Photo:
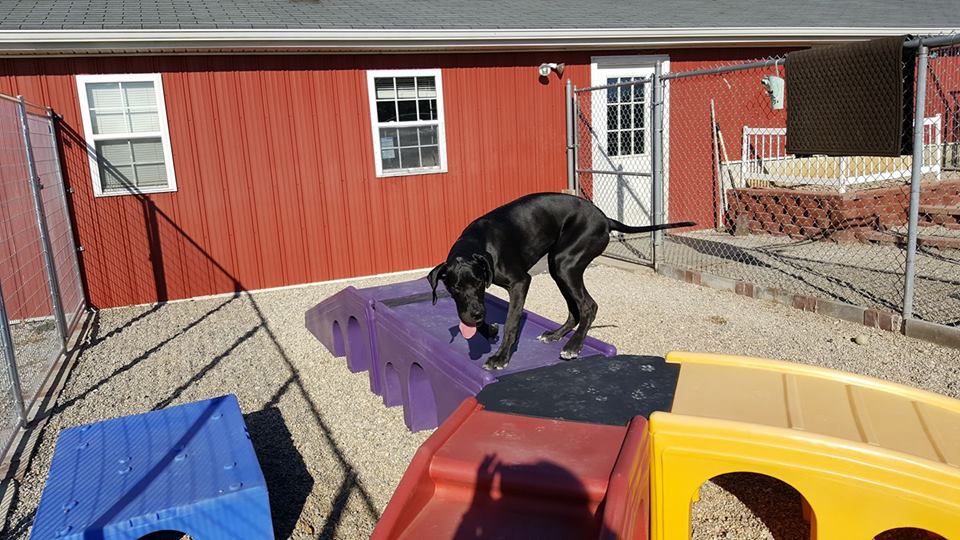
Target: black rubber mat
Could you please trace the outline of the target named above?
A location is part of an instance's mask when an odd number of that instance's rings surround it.
[[[618,355],[611,357],[593,356],[504,376],[497,382],[486,386],[476,397],[487,410],[507,413],[557,419],[614,425],[624,425],[635,416],[648,417],[653,411],[670,411],[677,381],[680,365],[666,363],[662,357],[649,356]]]

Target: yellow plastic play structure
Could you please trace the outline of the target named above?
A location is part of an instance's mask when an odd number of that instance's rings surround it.
[[[744,472],[764,474],[788,483],[802,494],[811,527],[811,539],[871,539],[888,530],[907,527],[922,528],[950,539],[960,539],[960,401],[901,385],[832,370],[784,362],[734,356],[677,352],[668,354],[667,361],[682,364],[671,411],[652,413],[649,425],[652,443],[651,539],[686,539],[690,538],[690,508],[704,482],[722,474]]]

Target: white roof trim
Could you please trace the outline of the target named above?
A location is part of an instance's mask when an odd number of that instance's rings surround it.
[[[272,52],[295,51],[355,51],[364,52],[385,51],[543,49],[579,49],[655,47],[761,45],[783,45],[865,39],[892,35],[949,33],[951,29],[940,28],[850,27],[732,27],[726,28],[550,29],[481,29],[459,30],[436,29],[386,30],[277,29],[147,30],[0,30],[0,55],[99,54],[139,53],[228,52],[253,51]]]

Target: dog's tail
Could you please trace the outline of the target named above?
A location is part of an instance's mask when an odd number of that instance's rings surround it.
[[[610,230],[626,233],[642,233],[655,231],[659,230],[693,226],[697,224],[694,222],[680,222],[646,226],[628,226],[623,223],[608,217],[607,219]]]

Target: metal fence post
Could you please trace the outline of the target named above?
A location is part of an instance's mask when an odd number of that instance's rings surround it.
[[[61,343],[64,347],[69,337],[66,325],[60,290],[46,220],[41,193],[41,180],[37,172],[33,152],[25,103],[23,96],[18,96],[18,108],[29,174],[29,180],[33,197],[36,217],[40,238],[40,243],[50,292],[54,318],[61,338]]]
[[[16,363],[15,352],[13,341],[9,325],[9,320],[7,315],[2,288],[0,286],[0,355],[5,361],[7,374],[10,381],[11,391],[13,395],[15,408],[18,419],[17,427],[23,427],[26,420],[26,413],[18,371]]]
[[[916,91],[915,104],[912,160],[911,173],[911,190],[909,206],[907,255],[904,280],[903,307],[902,315],[904,319],[912,318],[916,267],[916,256],[918,229],[918,217],[921,189],[922,172],[924,149],[923,143],[926,84],[928,56],[928,48],[921,43],[918,53]]]
[[[652,134],[651,140],[652,152],[651,174],[652,180],[652,224],[655,225],[664,223],[664,212],[662,162],[662,150],[663,146],[662,133],[662,116],[663,110],[661,86],[662,66],[661,62],[657,60],[651,84],[651,110],[652,120],[651,124]],[[659,261],[658,247],[662,246],[663,238],[663,231],[655,231],[652,235],[652,256],[654,269],[658,267]]]
[[[567,79],[565,87],[566,105],[566,135],[567,157],[567,189],[569,193],[576,194],[575,145],[574,139],[575,131],[574,104],[574,94],[571,79]]]
[[[57,174],[61,189],[61,205],[72,249],[71,255],[74,259],[74,276],[81,303],[79,310],[80,312],[88,302],[87,294],[80,271],[79,250],[77,246],[73,220],[70,213],[70,209],[67,199],[73,191],[67,187],[63,173],[61,162],[61,156],[57,136],[57,124],[58,118],[50,108],[47,112],[51,132],[50,134]],[[76,321],[76,314],[74,314],[74,321],[67,321],[69,330],[69,324]]]
[[[573,156],[574,178],[574,186],[575,194],[579,196],[583,196],[579,167],[580,167],[579,156],[580,140],[579,131],[581,119],[580,106],[578,99],[578,94],[576,85],[572,87],[573,113]]]

